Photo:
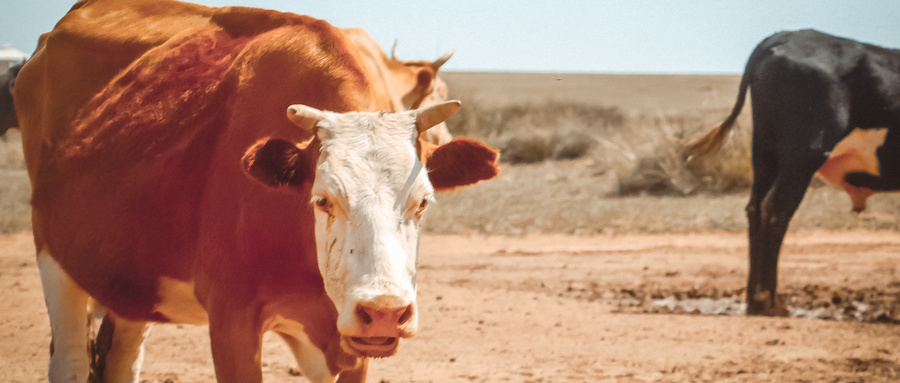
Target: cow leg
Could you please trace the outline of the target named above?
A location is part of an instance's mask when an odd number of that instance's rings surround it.
[[[764,230],[763,207],[763,201],[774,185],[776,168],[774,154],[767,148],[754,144],[752,161],[754,179],[748,204],[746,208],[748,223],[749,251],[749,270],[746,296],[747,306],[746,313],[752,315],[764,314],[768,312],[774,301],[770,301],[764,292],[771,294],[775,290],[778,250],[773,254],[770,247],[769,234]],[[759,141],[754,137],[755,142]]]
[[[748,217],[750,241],[750,265],[747,289],[747,315],[779,315],[783,307],[778,307],[776,300],[777,282],[777,268],[780,250],[791,219],[801,202],[812,178],[816,171],[826,159],[824,153],[820,156],[811,156],[800,160],[793,158],[793,162],[779,161],[779,170],[768,190],[764,190],[764,184],[759,189],[754,185],[748,210]]]
[[[127,320],[110,313],[105,316],[92,351],[94,363],[92,367],[92,376],[103,376],[102,382],[139,382],[140,373],[143,361],[144,349],[143,343],[150,331],[150,325],[146,322],[136,322]]]
[[[90,367],[90,361],[88,352],[89,335],[87,306],[89,298],[88,294],[78,287],[53,258],[45,252],[37,254],[37,261],[40,273],[41,283],[50,320],[51,330],[50,360],[48,376],[51,383],[68,382],[85,383],[88,378]]]
[[[330,372],[324,352],[312,344],[310,340],[301,330],[297,331],[283,331],[286,329],[275,329],[276,333],[282,338],[291,350],[294,356],[299,368],[305,377],[310,381],[316,383],[328,383],[335,382],[336,377]]]
[[[364,383],[366,379],[369,359],[367,358],[362,358],[356,368],[352,370],[348,370],[340,373],[337,383]]]
[[[229,304],[214,304],[209,307],[209,329],[213,359],[218,383],[262,383],[261,357],[262,335],[260,322],[256,319],[254,310],[233,302]]]
[[[776,182],[769,190],[761,200],[752,201],[752,208],[748,207],[748,216],[750,244],[749,272],[747,290],[747,314],[754,315],[776,315],[776,302],[778,260],[781,246],[790,220],[796,208],[787,209],[777,202],[793,200],[798,186],[794,183],[780,183]]]
[[[767,124],[764,116],[758,116],[757,111],[764,108],[757,108],[754,112],[753,162],[754,180],[750,201],[747,207],[749,244],[749,271],[746,295],[747,305],[746,313],[750,315],[774,315],[785,314],[776,299],[778,262],[780,250],[791,219],[802,201],[813,175],[827,159],[826,151],[831,150],[841,138],[840,134],[828,135],[820,132],[842,132],[835,126],[842,126],[836,118],[829,119],[826,112],[814,118],[809,116],[782,124]],[[804,138],[821,141],[814,145]],[[821,108],[807,108],[811,110],[824,110]]]

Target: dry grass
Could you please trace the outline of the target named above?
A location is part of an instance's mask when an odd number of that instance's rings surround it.
[[[747,190],[725,193],[697,193],[686,196],[633,195],[620,196],[615,192],[618,186],[615,172],[606,172],[590,158],[571,161],[549,161],[536,164],[520,165],[503,164],[499,178],[464,189],[439,195],[438,202],[430,206],[425,229],[435,233],[518,235],[545,233],[593,234],[656,233],[685,233],[715,231],[745,232],[747,227],[744,209],[749,197]],[[882,194],[871,197],[866,213],[852,214],[850,200],[844,192],[830,186],[811,187],[791,223],[791,230],[900,230],[900,194]]]
[[[583,104],[550,101],[539,103],[516,104],[496,107],[486,107],[477,100],[477,96],[465,97],[460,97],[469,100],[454,119],[448,122],[448,126],[455,135],[478,138],[503,151],[502,161],[514,164],[521,163],[535,163],[550,159],[573,159],[585,156],[597,142],[590,132],[613,131],[622,127],[625,117],[617,108]]]
[[[470,74],[478,83],[461,74],[452,74],[448,78],[452,98],[464,99],[464,106],[456,117],[447,122],[452,134],[481,139],[502,150],[501,161],[512,164],[535,163],[548,160],[566,160],[589,157],[605,170],[615,172],[619,186],[613,193],[621,195],[689,195],[701,192],[727,192],[744,189],[749,186],[752,176],[749,159],[750,136],[749,129],[735,129],[725,148],[714,156],[685,162],[681,145],[673,140],[692,136],[706,129],[726,116],[734,99],[724,90],[729,84],[720,76],[632,76],[576,75],[569,96],[557,88],[557,94],[536,91],[540,84],[558,87],[562,85],[547,81],[549,75],[494,74],[489,88],[481,86],[483,74]],[[592,81],[597,88],[591,93],[581,87]],[[519,94],[503,94],[526,91],[535,90],[530,98]],[[739,78],[724,77],[734,81],[735,90]],[[639,102],[643,100],[653,100],[656,104]],[[647,89],[655,89],[660,93],[649,93]],[[584,95],[581,100],[572,96],[578,94]],[[671,92],[668,101],[664,96],[667,91]],[[502,80],[505,76],[508,80],[505,87]],[[693,96],[695,104],[689,104]]]
[[[696,232],[714,230],[741,232],[746,230],[745,206],[752,177],[749,152],[751,132],[750,105],[746,107],[722,150],[708,158],[685,161],[681,145],[673,141],[697,135],[720,123],[731,112],[740,76],[650,76],[452,73],[445,75],[452,97],[464,100],[461,116],[447,121],[452,133],[481,139],[503,150],[500,158],[508,157],[499,179],[439,197],[439,202],[429,214],[427,230],[439,233],[475,233],[521,235],[542,232],[581,233],[629,233]],[[848,197],[841,191],[818,182],[811,188],[792,222],[791,230],[839,229],[900,230],[900,195],[877,195],[871,199],[867,213],[852,215]],[[588,143],[586,150],[566,161],[553,160],[554,140],[562,137]]]
[[[17,130],[10,130],[4,136],[0,137],[0,233],[11,233],[31,229],[30,202],[31,190],[27,174],[25,170],[24,158],[22,152],[21,138]]]

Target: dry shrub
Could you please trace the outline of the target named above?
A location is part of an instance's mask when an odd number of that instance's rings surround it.
[[[551,158],[555,160],[568,160],[577,159],[585,156],[595,143],[594,139],[588,135],[582,132],[574,132],[567,135],[558,135],[553,137],[549,144],[551,152]]]
[[[17,130],[9,130],[0,137],[0,170],[24,170],[25,168],[24,156],[23,152],[20,132]]]
[[[680,162],[686,164],[686,168],[700,180],[700,187],[705,190],[718,191],[728,191],[749,188],[752,184],[751,146],[752,140],[752,129],[748,128],[737,125],[730,131],[721,149],[713,154],[701,157],[685,158]],[[682,149],[680,144],[678,150]]]
[[[530,134],[526,136],[515,136],[508,139],[500,148],[502,155],[501,160],[513,164],[542,162],[549,157],[549,151],[548,140],[544,137],[538,135]]]
[[[749,129],[734,128],[725,147],[714,156],[685,160],[681,145],[674,140],[696,134],[727,114],[725,109],[700,109],[696,111],[681,111],[628,115],[617,107],[551,100],[539,103],[535,102],[504,104],[481,103],[476,95],[457,94],[453,96],[466,102],[457,115],[448,121],[448,127],[455,136],[466,136],[480,139],[501,150],[501,161],[512,164],[529,164],[552,160],[568,160],[591,157],[604,172],[613,172],[618,175],[619,187],[614,195],[688,195],[700,192],[728,192],[744,189],[750,185],[751,177],[749,150]]]
[[[716,231],[747,232],[745,209],[752,176],[750,157],[751,128],[750,104],[746,106],[723,146],[714,156],[686,159],[679,141],[696,136],[719,124],[731,111],[740,77],[672,76],[584,76],[597,88],[567,87],[576,92],[563,103],[559,86],[567,84],[547,77],[511,75],[485,83],[485,75],[473,75],[468,87],[449,84],[452,96],[463,101],[463,109],[447,122],[453,134],[481,139],[498,148],[506,161],[498,178],[439,196],[425,224],[428,232],[469,234],[524,235],[535,233],[678,233]],[[874,195],[865,214],[850,215],[850,201],[842,190],[832,187],[810,188],[791,224],[790,230],[898,230],[900,223],[900,193]],[[531,152],[534,163],[509,163],[524,157],[515,151]],[[562,161],[570,150],[576,160]]]
[[[0,137],[0,233],[11,233],[31,229],[31,213],[30,204],[31,190],[25,166],[20,133],[16,130],[10,130]]]
[[[734,129],[722,149],[713,155],[694,158],[686,158],[683,152],[683,146],[674,139],[690,134],[708,118],[701,116],[692,117],[683,115],[673,117],[660,116],[641,125],[635,133],[636,139],[645,142],[642,152],[629,154],[635,161],[635,166],[620,179],[620,194],[625,195],[643,194],[664,195],[688,195],[700,192],[731,192],[748,188],[752,182],[752,171],[750,159],[750,129]]]
[[[617,108],[596,105],[549,100],[541,103],[531,103],[486,107],[475,97],[453,96],[465,100],[465,106],[452,118],[447,123],[452,134],[491,140],[510,137],[530,132],[545,132],[549,135],[571,130],[592,130],[622,126],[626,116]]]
[[[12,170],[0,169],[0,234],[13,233],[31,229],[31,217],[30,200],[31,194],[30,185],[27,174],[24,170]]]
[[[457,97],[465,100],[465,106],[452,118],[446,123],[454,136],[464,136],[480,139],[493,146],[501,149],[501,161],[514,164],[542,162],[549,159],[558,160],[576,159],[588,155],[595,142],[592,132],[613,129],[621,126],[625,120],[624,114],[617,108],[577,103],[553,101],[497,106],[485,106],[475,97]]]

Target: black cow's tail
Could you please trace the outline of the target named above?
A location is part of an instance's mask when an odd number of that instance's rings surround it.
[[[683,142],[684,148],[684,154],[686,158],[709,155],[718,151],[723,145],[724,141],[742,110],[745,102],[747,90],[749,86],[748,78],[751,73],[745,70],[745,72],[740,83],[738,97],[730,115],[719,125],[708,132],[699,136],[693,137]]]
[[[722,147],[725,140],[743,108],[750,82],[756,70],[758,64],[774,46],[781,44],[778,40],[770,37],[759,44],[753,52],[747,62],[739,87],[738,96],[730,115],[719,126],[700,136],[691,138],[681,142],[684,146],[684,154],[685,158],[691,158],[697,156],[704,156],[715,153]]]

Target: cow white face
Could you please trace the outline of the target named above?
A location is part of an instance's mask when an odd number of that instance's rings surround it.
[[[395,352],[401,338],[413,336],[417,329],[418,319],[416,303],[416,266],[419,236],[424,212],[433,199],[434,191],[416,150],[419,133],[416,123],[424,120],[441,122],[458,110],[458,103],[446,103],[426,110],[400,113],[356,113],[340,114],[320,111],[300,105],[292,106],[288,112],[292,119],[315,119],[321,148],[311,192],[316,218],[316,239],[319,269],[323,277],[326,291],[338,310],[338,327],[345,350],[365,356],[389,356]]]
[[[311,203],[315,213],[315,230],[318,264],[326,292],[338,311],[337,326],[344,350],[356,356],[383,357],[396,353],[400,338],[413,336],[417,330],[418,314],[416,303],[416,262],[422,219],[436,189],[449,190],[492,178],[498,173],[496,151],[477,141],[459,138],[438,147],[419,139],[421,133],[443,122],[459,109],[459,101],[449,101],[424,108],[400,113],[331,113],[300,105],[288,107],[288,117],[298,126],[315,132],[319,145],[306,146],[270,138],[261,141],[247,150],[242,161],[248,174],[259,181],[272,186],[310,187]],[[319,149],[317,157],[308,151]]]

